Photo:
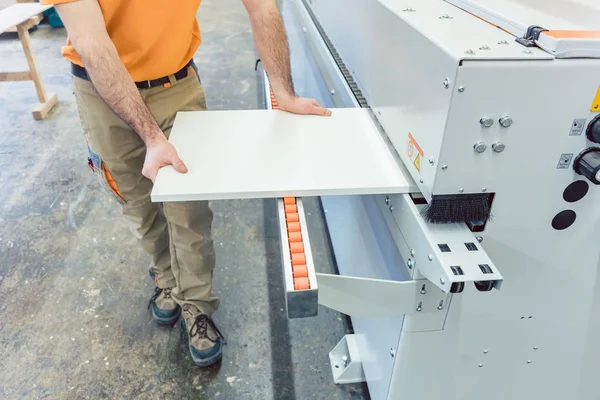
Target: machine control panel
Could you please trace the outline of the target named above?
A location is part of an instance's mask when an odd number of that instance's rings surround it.
[[[600,148],[596,147],[592,147],[585,150],[578,155],[575,160],[573,164],[573,168],[577,173],[586,177],[593,183],[600,186]]]

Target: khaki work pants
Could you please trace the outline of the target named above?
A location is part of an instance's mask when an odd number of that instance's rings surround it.
[[[210,315],[218,308],[219,300],[212,292],[212,281],[215,262],[215,251],[211,236],[212,212],[207,202],[174,202],[161,204],[151,202],[150,197],[152,182],[141,174],[145,153],[145,146],[140,138],[101,98],[90,81],[74,77],[73,84],[81,122],[90,153],[90,165],[100,178],[101,183],[121,205],[123,214],[141,246],[152,258],[152,269],[157,286],[161,288],[174,288],[171,295],[180,305],[193,304],[203,313]],[[160,128],[168,139],[177,111],[206,110],[204,92],[193,67],[189,67],[188,76],[178,81],[171,76],[171,86],[140,89],[140,93]]]

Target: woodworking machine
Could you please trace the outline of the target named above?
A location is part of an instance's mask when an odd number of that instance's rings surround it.
[[[315,316],[319,303],[351,316],[354,334],[346,335],[329,355],[335,383],[366,381],[373,400],[600,399],[595,383],[600,355],[600,285],[598,279],[600,247],[600,3],[591,0],[285,0],[279,2],[290,41],[294,84],[300,95],[313,97],[329,108],[368,108],[374,125],[402,170],[414,180],[413,192],[350,196],[323,196],[321,200],[340,275],[315,273],[301,198],[280,198],[279,207],[289,317]],[[466,195],[490,193],[492,218],[480,224],[455,223],[441,224],[425,223],[421,210],[437,195]],[[263,72],[268,107],[277,108]]]

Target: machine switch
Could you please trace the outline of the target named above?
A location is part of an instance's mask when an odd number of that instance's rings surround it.
[[[593,147],[585,150],[578,155],[575,160],[573,165],[574,169],[577,173],[586,177],[593,183],[600,186],[600,148]]]
[[[595,143],[600,143],[600,115],[596,117],[589,123],[589,124],[586,131],[586,135],[589,140]]]

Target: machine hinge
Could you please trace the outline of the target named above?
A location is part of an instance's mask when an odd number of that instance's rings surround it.
[[[535,41],[539,39],[540,34],[548,30],[539,26],[533,25],[529,26],[524,36],[516,39],[516,43],[517,42],[526,47],[537,47]]]

